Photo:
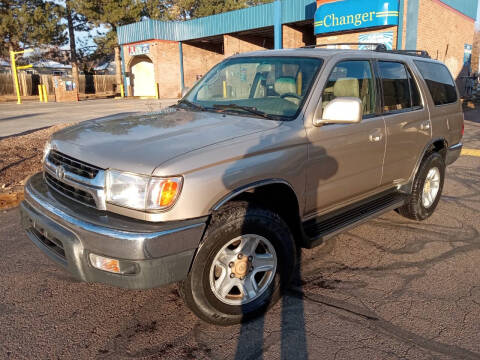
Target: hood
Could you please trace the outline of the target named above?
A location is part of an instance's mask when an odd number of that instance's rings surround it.
[[[195,112],[169,108],[163,111],[146,115],[88,121],[62,130],[54,134],[52,138],[52,147],[65,154],[104,169],[110,168],[143,174],[151,174],[153,170],[163,163],[176,157],[201,148],[251,134],[264,131],[279,126],[278,122],[266,119],[208,112]]]

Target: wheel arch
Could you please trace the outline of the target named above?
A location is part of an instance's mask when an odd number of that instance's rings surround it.
[[[408,194],[411,193],[414,179],[417,174],[421,164],[424,158],[430,154],[434,152],[440,153],[445,160],[448,148],[448,143],[446,139],[442,137],[438,137],[440,138],[435,138],[430,141],[424,148],[420,156],[417,161],[414,169],[408,183],[400,188],[400,191]]]
[[[216,203],[211,209],[212,215],[221,210],[223,206],[233,201],[240,200],[244,200],[255,203],[276,212],[289,226],[297,244],[302,245],[301,242],[303,239],[303,232],[301,224],[300,202],[296,193],[292,185],[288,182],[282,179],[266,179],[243,186],[229,193]]]

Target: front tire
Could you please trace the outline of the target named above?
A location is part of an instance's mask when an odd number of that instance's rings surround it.
[[[443,189],[445,173],[445,163],[443,157],[438,153],[432,153],[425,157],[421,164],[414,181],[412,191],[405,204],[397,210],[403,216],[410,219],[419,221],[424,220],[431,216],[437,207]]]
[[[247,202],[232,202],[212,218],[192,265],[188,278],[181,284],[181,293],[187,306],[200,318],[207,322],[219,325],[231,325],[259,315],[275,304],[288,284],[295,266],[295,245],[289,227],[276,213]]]

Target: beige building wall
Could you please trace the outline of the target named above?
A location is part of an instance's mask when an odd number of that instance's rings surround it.
[[[466,16],[437,0],[420,0],[419,16],[417,34],[417,48],[427,50],[433,59],[437,59],[445,63],[456,79],[464,73],[463,68],[464,44],[473,44],[474,30],[474,20]]]

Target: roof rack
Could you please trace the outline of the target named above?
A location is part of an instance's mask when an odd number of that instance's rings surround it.
[[[385,48],[386,51],[386,46],[382,43],[361,43],[349,42],[346,42],[342,43],[338,43],[320,44],[304,46],[301,48],[312,48],[323,47],[341,45],[353,45],[362,46],[360,45],[367,46],[375,46],[375,50],[379,49],[380,48]]]
[[[393,53],[395,54],[399,54],[413,56],[421,57],[426,58],[431,58],[428,52],[424,50],[382,50],[376,49],[376,51]]]
[[[373,51],[405,55],[421,57],[427,58],[431,58],[428,52],[424,50],[388,50],[385,44],[381,43],[364,43],[347,42],[343,43],[337,43],[321,44],[305,46],[301,48],[312,48],[332,46],[343,45],[371,46],[374,47]]]

